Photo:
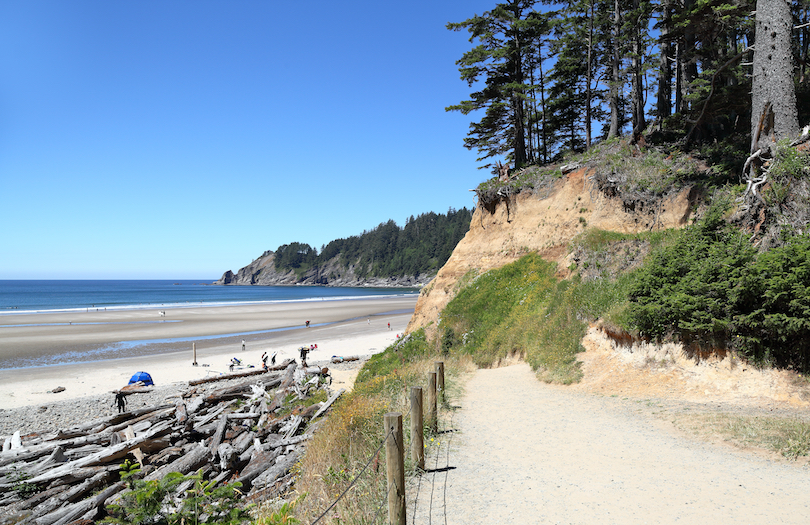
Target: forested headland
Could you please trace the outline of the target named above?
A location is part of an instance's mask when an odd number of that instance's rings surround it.
[[[395,221],[389,220],[361,234],[334,240],[321,247],[320,251],[306,243],[296,242],[282,245],[273,251],[268,251],[236,274],[228,271],[218,283],[225,284],[286,284],[299,283],[329,285],[383,285],[416,286],[425,284],[448,259],[456,245],[469,229],[472,211],[465,208],[458,210],[450,208],[446,214],[431,212],[409,217],[403,227],[398,226]]]

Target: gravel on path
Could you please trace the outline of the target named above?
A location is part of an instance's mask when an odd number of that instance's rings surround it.
[[[572,391],[538,382],[529,367],[525,363],[501,368],[477,370],[468,383],[458,411],[450,416],[434,455],[427,460],[427,473],[408,482],[408,523],[418,524],[611,524],[645,523],[758,524],[807,524],[810,511],[810,471],[805,467],[755,456],[714,444],[701,443],[670,432],[632,401]]]

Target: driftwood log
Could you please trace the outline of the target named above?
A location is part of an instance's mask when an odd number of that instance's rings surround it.
[[[60,525],[84,520],[89,523],[104,517],[106,506],[119,500],[126,488],[120,477],[121,464],[126,458],[141,465],[140,476],[145,480],[159,480],[172,471],[187,475],[200,471],[206,481],[241,481],[245,502],[274,495],[290,487],[295,480],[289,473],[311,435],[309,423],[323,414],[344,391],[330,392],[327,402],[295,406],[299,399],[325,388],[326,368],[299,369],[294,359],[270,369],[212,378],[192,384],[176,403],[138,409],[91,421],[51,433],[0,438],[5,450],[0,453],[0,522],[6,515],[23,524]],[[205,392],[199,385],[233,377],[251,377],[246,381]]]

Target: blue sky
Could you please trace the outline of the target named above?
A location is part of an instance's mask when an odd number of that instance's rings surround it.
[[[470,190],[489,175],[462,144],[472,117],[443,111],[468,96],[470,89],[460,80],[455,62],[471,46],[466,33],[448,31],[444,26],[492,8],[496,2],[454,0],[441,2],[313,1],[298,5],[273,1],[202,2],[56,1],[0,2],[0,222],[0,279],[114,279],[118,278],[215,279],[228,269],[235,271],[266,251],[296,240],[317,247],[334,239],[358,234],[392,218],[402,227],[409,215],[474,205]]]

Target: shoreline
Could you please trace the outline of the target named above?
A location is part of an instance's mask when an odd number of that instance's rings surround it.
[[[276,354],[277,363],[289,358],[298,359],[298,347],[318,344],[318,349],[307,359],[313,363],[329,362],[330,357],[355,355],[367,357],[383,350],[396,340],[396,334],[404,332],[418,296],[393,298],[367,298],[345,301],[303,301],[278,305],[186,308],[166,311],[166,317],[174,316],[183,322],[144,324],[60,325],[0,329],[0,355],[28,354],[34,356],[59,355],[52,345],[90,345],[109,340],[121,341],[138,340],[169,334],[178,337],[199,337],[206,335],[245,333],[255,329],[290,328],[286,330],[243,336],[224,335],[212,340],[200,340],[196,346],[198,366],[194,366],[191,342],[181,342],[183,349],[162,348],[157,352],[97,361],[24,368],[0,368],[0,409],[16,408],[109,393],[124,386],[136,371],[150,372],[157,386],[182,382],[227,372],[232,357],[240,358],[244,364],[261,367],[261,353]],[[124,312],[90,312],[97,318],[144,316],[144,310]],[[310,328],[304,328],[303,320],[312,320]],[[62,316],[66,314],[40,314],[47,317]],[[8,316],[3,316],[0,325],[8,323]],[[49,392],[63,386],[62,393]],[[17,331],[12,338],[6,330]],[[240,350],[244,338],[246,350]]]
[[[353,295],[287,299],[250,300],[236,301],[214,301],[194,303],[189,302],[136,304],[124,305],[59,308],[24,310],[7,307],[0,311],[0,320],[8,316],[31,316],[53,314],[77,314],[96,312],[121,312],[130,311],[176,309],[195,308],[274,305],[286,303],[365,300],[415,297],[419,295],[417,290],[415,293],[394,293],[379,295]],[[220,285],[224,286],[247,286],[245,285]],[[5,323],[0,323],[0,326],[5,326]]]

